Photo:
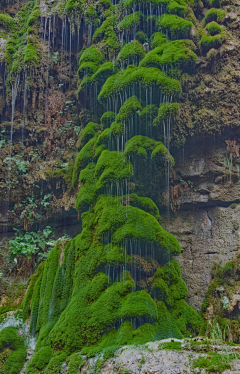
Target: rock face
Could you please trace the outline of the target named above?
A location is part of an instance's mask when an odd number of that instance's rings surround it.
[[[171,193],[171,201],[176,210],[170,213],[167,225],[166,212],[162,213],[165,228],[176,236],[181,245],[182,253],[177,259],[181,265],[183,278],[187,284],[189,290],[188,299],[190,305],[200,311],[203,299],[211,279],[210,271],[213,262],[218,261],[224,264],[232,259],[235,253],[240,250],[240,207],[236,204],[240,202],[240,183],[238,173],[239,154],[232,155],[232,167],[228,168],[225,161],[231,154],[227,147],[226,141],[229,134],[215,139],[208,139],[202,141],[187,143],[185,147],[185,154],[178,154],[176,158],[175,174],[172,183],[172,191],[178,189],[178,195]]]

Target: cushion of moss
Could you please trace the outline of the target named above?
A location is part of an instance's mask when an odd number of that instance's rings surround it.
[[[98,124],[93,122],[89,122],[84,129],[81,130],[81,147],[82,147],[97,133],[99,129],[99,125]]]
[[[209,33],[212,37],[213,36],[217,34],[220,34],[223,28],[216,22],[214,21],[210,22],[205,28]]]
[[[120,21],[119,26],[120,30],[124,30],[129,32],[133,29],[134,25],[135,27],[139,25],[140,21],[141,16],[142,18],[142,13],[138,11],[133,13],[132,13],[124,17],[122,21]]]
[[[100,120],[101,124],[103,124],[104,128],[106,127],[110,127],[111,123],[115,120],[115,113],[111,111],[107,111],[109,112],[105,112],[102,116]]]
[[[0,24],[2,27],[8,29],[6,30],[11,30],[14,26],[15,25],[15,21],[10,15],[6,14],[4,14],[0,13]]]
[[[117,37],[115,33],[114,29],[116,25],[116,21],[117,19],[115,15],[112,15],[112,13],[110,13],[111,15],[105,20],[103,22],[100,27],[97,28],[93,35],[92,40],[93,43],[96,43],[102,40],[103,38],[106,42],[107,39],[113,39],[111,40],[117,42]]]
[[[170,167],[174,166],[174,160],[167,149],[162,143],[148,137],[137,135],[127,141],[125,145],[125,155],[127,156],[135,154],[135,155],[139,155],[146,156],[149,154],[151,155],[151,158],[159,157],[163,165],[166,160],[170,160]]]
[[[44,371],[49,374],[61,374],[61,367],[63,363],[67,356],[67,353],[63,352],[59,351],[61,352],[56,352],[52,358],[50,360]]]
[[[22,7],[18,13],[18,27],[16,28],[13,27],[11,31],[12,31],[5,53],[5,60],[7,63],[7,69],[11,76],[15,77],[16,73],[20,73],[24,66],[37,66],[40,60],[38,54],[39,55],[37,38],[38,32],[37,26],[39,13],[39,8],[34,1],[30,1],[23,7]]]
[[[154,126],[158,126],[160,124],[165,120],[176,113],[179,109],[179,104],[177,103],[163,103],[165,104],[161,104],[158,111],[158,116],[154,119],[153,124]]]
[[[137,32],[135,37],[137,41],[141,44],[143,44],[148,41],[148,39],[147,34],[142,31],[139,31]]]
[[[222,39],[220,35],[215,35],[213,36],[203,36],[201,39],[201,46],[205,48],[206,49],[216,48],[220,47],[222,43]]]
[[[79,353],[75,353],[71,355],[69,359],[68,368],[66,374],[74,374],[78,372],[80,370],[84,363],[84,360],[81,354]]]
[[[132,117],[138,111],[142,109],[142,107],[136,96],[133,96],[131,97],[125,101],[119,110],[116,119],[117,122],[124,122],[128,119]]]
[[[94,154],[94,148],[98,134],[96,133],[83,147],[80,151],[76,159],[73,170],[72,180],[72,184],[75,185],[77,182],[79,174],[81,169],[84,169],[93,158]]]
[[[226,13],[225,12],[223,9],[217,9],[213,8],[206,12],[204,19],[205,20],[205,24],[210,23],[208,22],[214,21],[221,22],[225,16]]]
[[[176,41],[172,41],[165,43],[149,52],[144,59],[140,62],[139,67],[151,67],[162,68],[165,66],[177,66],[183,69],[190,64],[196,63],[197,58],[196,54],[191,50],[191,43],[187,41],[181,40]]]
[[[4,374],[18,374],[21,370],[25,362],[26,357],[27,353],[23,338],[18,335],[18,330],[13,327],[5,327],[0,332],[0,353],[6,350],[10,350],[6,357],[4,364]]]
[[[180,33],[180,34],[183,38],[184,34],[186,37],[190,31],[193,25],[191,21],[186,20],[176,15],[165,14],[160,18],[159,25],[159,26],[170,31],[171,32],[175,32]]]
[[[162,32],[156,32],[152,34],[150,44],[152,49],[159,47],[163,44],[166,43],[167,39],[166,40],[166,35],[161,33]]]
[[[85,61],[81,63],[78,70],[78,74],[80,78],[83,78],[84,74],[92,75],[93,74],[98,70],[99,66],[99,64],[91,61]]]
[[[25,346],[24,348],[17,349],[17,350],[12,352],[7,359],[5,363],[4,372],[4,374],[17,374],[20,372],[24,365],[26,359],[27,353]]]
[[[106,79],[114,73],[114,67],[112,62],[105,62],[105,63],[101,65],[97,71],[95,72],[91,78],[91,81],[98,84],[102,83],[103,84]]]
[[[29,374],[34,373],[35,369],[39,370],[39,371],[44,369],[45,367],[49,362],[53,355],[53,351],[51,347],[49,346],[47,346],[40,349],[36,352],[32,358],[28,361],[26,369],[26,374]]]
[[[168,3],[167,7],[168,11],[170,14],[174,14],[180,16],[180,17],[184,17],[186,10],[186,3],[184,2],[182,2],[182,4],[174,0],[172,0]]]
[[[100,93],[98,97],[99,99],[106,98],[111,96],[116,95],[137,83],[141,83],[142,88],[146,88],[155,85],[161,87],[165,93],[169,94],[180,93],[181,89],[180,83],[176,80],[169,78],[165,75],[157,68],[152,68],[138,67],[131,66],[126,69],[115,74],[108,78],[102,87]]]
[[[97,180],[95,176],[95,164],[89,164],[85,169],[81,170],[81,172],[79,177],[79,181],[80,183],[84,183],[82,187],[80,187],[77,197],[76,204],[76,209],[81,213],[89,209],[90,206],[94,203],[96,196],[97,191],[96,184]]]
[[[146,54],[144,49],[140,43],[136,40],[124,45],[119,54],[117,58],[118,61],[125,62],[128,64],[134,63],[132,62],[134,61],[136,63],[144,57],[145,55]]]
[[[98,189],[109,183],[114,182],[120,181],[133,175],[133,170],[131,165],[123,154],[116,151],[112,151],[104,150],[101,154],[97,162],[95,170],[95,174],[97,179],[97,183],[96,184]]]
[[[103,63],[105,59],[104,55],[99,49],[94,46],[92,46],[84,50],[79,60],[79,65],[80,67],[83,62],[91,62],[97,65],[99,65]]]

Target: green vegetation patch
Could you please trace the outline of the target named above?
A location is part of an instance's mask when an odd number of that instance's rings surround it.
[[[20,372],[24,365],[27,353],[24,341],[22,337],[18,335],[18,331],[12,327],[6,327],[0,331],[0,366],[2,374],[17,374]]]

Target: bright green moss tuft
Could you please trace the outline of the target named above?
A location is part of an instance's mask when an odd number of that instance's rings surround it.
[[[44,369],[49,362],[53,355],[53,351],[51,347],[49,346],[47,346],[42,348],[34,354],[33,359],[32,357],[30,361],[28,361],[26,369],[26,374],[35,374],[37,369],[39,371],[40,371]]]
[[[89,122],[85,128],[81,130],[81,147],[82,147],[87,144],[89,140],[97,133],[99,129],[99,125],[93,122]]]
[[[4,14],[0,13],[0,26],[7,30],[11,30],[13,29],[15,24],[15,20],[9,15],[8,14]]]
[[[221,36],[222,35],[215,35],[213,36],[203,36],[201,40],[201,47],[203,47],[205,51],[206,51],[212,48],[219,48],[222,44],[223,40]]]
[[[124,17],[122,21],[119,24],[119,28],[120,30],[124,30],[125,32],[130,33],[133,31],[133,28],[138,26],[139,25],[142,14],[141,12],[134,12]]]
[[[79,353],[75,353],[71,355],[69,360],[67,372],[66,374],[75,374],[80,370],[84,363],[84,360],[81,354]]]
[[[138,100],[136,96],[132,96],[124,102],[124,103],[121,107],[117,116],[116,119],[117,122],[124,122],[129,119],[136,114],[136,112],[140,111],[142,109],[141,105]]]
[[[177,16],[177,15],[164,14],[161,18],[159,22],[159,24],[160,28],[166,30],[170,32],[171,38],[175,39],[178,38],[187,38],[193,25],[192,22],[189,21]]]
[[[180,3],[174,0],[170,0],[170,1],[167,6],[168,11],[170,14],[174,14],[180,16],[180,17],[184,17],[186,10],[186,3],[184,1],[180,2]]]
[[[147,34],[142,31],[138,31],[136,34],[136,40],[141,44],[143,44],[147,42],[148,40]]]
[[[211,8],[206,14],[204,18],[206,24],[212,21],[221,22],[225,16],[226,13],[225,12],[223,9],[219,9]]]
[[[136,40],[129,43],[124,46],[123,47],[120,52],[117,59],[119,63],[122,68],[130,64],[138,65],[139,61],[145,56],[145,52],[143,46],[142,48],[141,44]]]
[[[213,21],[211,23],[207,24],[206,28],[205,28],[209,33],[212,37],[213,36],[217,34],[220,34],[224,28],[220,26],[217,22]]]
[[[79,67],[78,72],[79,78],[83,78],[85,74],[91,75],[95,73],[98,69],[99,68],[99,64],[91,61],[83,61]]]
[[[100,120],[100,121],[104,128],[109,127],[110,127],[111,123],[115,120],[115,113],[110,111],[109,112],[105,112],[102,116]]]
[[[79,61],[79,65],[80,67],[83,62],[91,62],[98,65],[102,64],[104,61],[104,56],[102,52],[97,48],[93,46],[92,46],[83,51]]]
[[[122,91],[138,83],[141,83],[141,87],[144,88],[150,87],[154,85],[162,88],[165,93],[169,94],[180,93],[181,91],[181,87],[178,81],[173,79],[169,78],[165,75],[157,68],[153,68],[137,67],[130,66],[123,71],[121,71],[107,79],[102,88],[98,97],[99,99],[106,98],[111,96],[116,95]]]
[[[177,103],[164,103],[166,104],[161,104],[158,111],[158,116],[154,119],[153,124],[155,126],[161,125],[162,123],[170,117],[174,115],[179,109],[179,104]]]
[[[166,40],[166,35],[159,32],[155,32],[152,36],[151,38],[151,42],[150,44],[152,49],[159,47],[163,44],[166,43],[167,39]]]
[[[17,374],[20,372],[24,365],[27,353],[23,338],[19,336],[17,330],[12,327],[5,327],[0,332],[0,363],[3,369],[2,374]],[[3,355],[4,360],[5,361],[1,362],[1,355]],[[3,354],[7,351],[7,355]]]
[[[173,41],[165,43],[149,52],[146,56],[140,63],[139,67],[153,67],[163,69],[167,67],[176,68],[180,68],[188,71],[194,64],[197,60],[196,54],[192,51],[191,46],[192,48],[191,42],[182,40],[180,41]]]

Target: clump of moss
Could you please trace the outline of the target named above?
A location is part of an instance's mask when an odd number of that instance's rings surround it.
[[[149,52],[144,59],[140,62],[140,67],[155,67],[164,70],[168,68],[174,69],[175,67],[179,68],[183,71],[185,70],[189,71],[189,70],[194,64],[197,60],[196,54],[192,51],[191,47],[192,47],[191,43],[187,41],[174,41],[165,43]]]
[[[119,63],[122,68],[130,64],[138,65],[139,61],[145,56],[145,52],[143,46],[142,48],[141,44],[136,40],[125,45],[121,50],[119,54],[117,59]]]
[[[223,29],[224,28],[220,26],[217,22],[213,21],[209,23],[208,23],[205,29],[208,31],[211,36],[213,36],[217,34],[220,34],[222,31]]]
[[[13,29],[15,25],[15,21],[10,15],[6,14],[5,14],[0,13],[0,26],[9,31]]]
[[[163,74],[159,69],[150,67],[152,68],[138,67],[128,66],[128,68],[122,71],[120,71],[116,74],[109,77],[102,87],[102,88],[98,97],[100,99],[109,97],[115,95],[120,92],[138,83],[141,83],[141,87],[144,88],[150,87],[153,85],[161,87],[164,92],[168,94],[181,93],[181,87],[178,81],[170,78]]]
[[[160,29],[167,30],[170,32],[171,38],[175,39],[178,38],[187,38],[193,25],[191,21],[186,20],[176,15],[164,14],[161,18],[159,22]]]
[[[226,13],[225,12],[223,9],[219,9],[211,8],[206,14],[204,18],[205,22],[205,24],[209,24],[208,23],[213,21],[217,22],[221,22],[224,18]]]
[[[16,329],[12,327],[6,327],[0,331],[0,361],[2,372],[4,374],[17,374],[20,372],[24,365],[27,353],[24,341],[22,337],[18,335],[18,333]]]

